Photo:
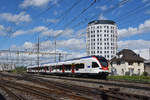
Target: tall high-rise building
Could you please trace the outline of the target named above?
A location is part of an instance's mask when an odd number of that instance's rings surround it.
[[[95,20],[93,21],[88,23],[86,38],[86,45],[87,51],[87,55],[91,56],[92,55],[96,55],[103,56],[107,59],[109,60],[115,56],[117,51],[117,26],[115,22],[110,20]]]

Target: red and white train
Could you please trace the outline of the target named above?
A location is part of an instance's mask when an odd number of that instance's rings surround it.
[[[74,59],[61,62],[45,64],[38,66],[28,66],[27,68],[27,72],[38,73],[54,74],[69,75],[95,75],[100,77],[101,78],[106,78],[107,74],[108,76],[109,71],[108,66],[108,62],[104,57],[100,56],[88,56],[86,57],[78,58]]]

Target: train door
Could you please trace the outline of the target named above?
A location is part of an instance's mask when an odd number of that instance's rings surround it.
[[[66,72],[65,71],[65,65],[63,63],[62,68],[62,73]]]
[[[92,69],[92,66],[90,61],[86,61],[85,64],[85,72],[87,73],[91,73]]]
[[[73,64],[72,63],[71,68],[72,74],[76,73],[75,72],[75,65]]]
[[[49,71],[51,74],[52,69],[51,65],[50,67],[49,65]]]
[[[83,60],[79,62],[79,67],[80,73],[87,73],[86,63],[87,62]]]

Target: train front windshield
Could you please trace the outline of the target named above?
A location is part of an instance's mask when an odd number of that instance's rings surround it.
[[[108,61],[103,57],[97,57],[99,61],[103,67],[108,67]]]

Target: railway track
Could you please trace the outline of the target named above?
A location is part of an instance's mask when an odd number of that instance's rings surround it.
[[[5,87],[9,88],[22,92],[23,95],[24,93],[24,92],[29,94],[33,96],[34,94],[34,96],[42,98],[42,99],[39,100],[60,100],[62,99],[71,100],[69,99],[74,100],[94,100],[90,98],[86,96],[87,97],[84,97],[80,95],[74,94],[70,91],[63,90],[62,88],[58,88],[57,86],[49,85],[46,86],[50,88],[45,89],[47,88],[43,88],[35,86],[25,84],[21,84],[14,81],[4,80],[2,80],[1,85],[2,83]],[[28,77],[27,76],[28,80],[28,81],[32,82],[36,83],[34,82],[39,82],[40,85],[47,85],[44,82],[36,81]],[[14,99],[17,100],[25,100],[23,99]],[[20,76],[19,79],[21,79]],[[22,79],[26,80],[23,78],[22,78]],[[51,89],[52,88],[54,89]]]
[[[0,89],[1,89],[6,92],[10,99],[11,97],[11,100],[26,100],[26,99],[19,95],[17,95],[8,89],[8,86],[7,89],[4,85],[0,84]],[[6,99],[4,98],[3,98],[4,100]]]
[[[40,91],[45,89],[39,89],[38,87],[34,88],[32,86],[28,86],[24,84],[20,84],[4,80],[1,81],[4,81],[0,83],[3,84],[3,89],[5,89],[6,93],[10,94],[10,97],[13,98],[15,99],[13,100],[28,100],[28,98],[25,98],[21,97],[21,95],[25,94],[29,96],[34,96],[34,98],[37,97],[35,98],[40,98],[46,100],[44,99],[54,100],[58,100],[45,93],[44,93]],[[19,95],[18,92],[14,93],[11,92],[11,91],[15,91],[19,91],[20,92]],[[9,89],[10,89],[12,90],[10,91]],[[20,96],[18,96],[16,95],[18,95]]]
[[[23,80],[38,84],[39,85],[47,87],[48,89],[45,90],[45,89],[37,87],[33,87],[27,86],[26,84],[22,84],[21,88],[22,87],[30,89],[34,89],[36,88],[36,92],[38,90],[39,93],[42,94],[41,90],[42,91],[46,94],[53,94],[53,98],[54,97],[57,97],[58,100],[58,94],[59,96],[59,98],[68,97],[73,99],[71,100],[150,100],[150,97],[141,95],[132,94],[128,93],[124,93],[112,88],[113,89],[96,88],[92,88],[83,86],[79,86],[71,84],[67,84],[63,82],[57,82],[44,79],[43,79],[41,75],[40,77],[36,75],[37,76],[32,75],[32,78],[30,74],[23,74],[21,75],[15,75],[17,76],[9,75],[1,75],[12,79],[19,80]],[[13,84],[19,86],[19,84],[17,83]],[[61,77],[60,77],[61,79],[63,78]],[[52,93],[56,92],[55,93],[55,94]],[[54,100],[55,100],[56,98],[54,98]],[[8,83],[10,82],[5,82]],[[11,82],[10,84],[12,84]]]
[[[68,85],[61,83],[62,84],[58,83],[55,83],[55,86],[70,90],[71,89],[72,89],[77,92],[80,91],[80,93],[82,93],[86,94],[90,96],[89,94],[94,94],[96,98],[96,95],[98,99],[100,95],[100,98],[112,98],[118,100],[129,100],[127,99],[134,100],[150,100],[150,97],[139,95],[134,94],[124,93],[117,91],[112,90],[114,89],[109,90],[101,89],[90,88],[81,86],[76,86],[69,84],[71,85],[67,84]],[[39,82],[39,80],[43,82],[45,83],[43,84],[51,82],[46,80],[40,79],[38,79]]]
[[[92,79],[79,78],[69,77],[55,76],[45,75],[33,74],[33,76],[34,76],[42,78],[43,77],[48,78],[59,79],[73,81],[83,82],[88,83],[99,84],[113,86],[122,87],[127,88],[138,89],[148,91],[150,91],[150,83],[142,83],[134,82],[118,81],[106,80]]]

